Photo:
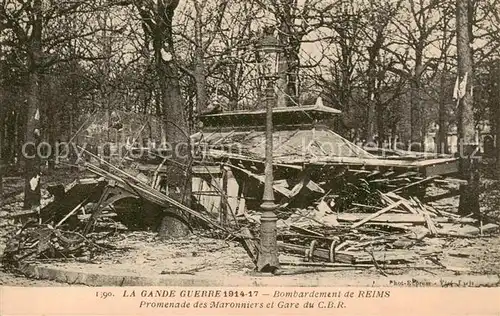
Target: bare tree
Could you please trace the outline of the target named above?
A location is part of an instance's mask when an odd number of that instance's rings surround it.
[[[460,87],[458,93],[459,102],[458,105],[458,146],[460,158],[460,170],[464,178],[468,180],[468,184],[461,187],[459,214],[479,213],[478,188],[479,183],[478,174],[474,162],[473,155],[478,146],[475,137],[475,128],[473,112],[473,108],[472,81],[474,77],[473,72],[473,63],[471,50],[471,46],[469,10],[470,1],[466,0],[456,0],[456,7],[457,48],[458,58],[458,73],[460,80]]]
[[[24,135],[24,146],[18,146],[24,148],[25,184],[25,190],[24,207],[37,209],[40,204],[40,182],[41,178],[40,167],[41,160],[37,152],[38,146],[43,136],[42,129],[42,111],[41,90],[44,84],[44,74],[55,64],[67,62],[73,60],[82,60],[88,58],[85,51],[80,54],[64,54],[60,48],[70,41],[80,38],[87,38],[95,34],[98,30],[89,26],[70,33],[64,26],[64,18],[72,15],[80,17],[91,14],[100,8],[91,1],[78,1],[63,3],[45,3],[41,0],[22,2],[3,0],[0,6],[0,28],[2,36],[2,44],[8,45],[16,54],[16,65],[26,79],[27,84],[22,87],[27,104],[25,113],[20,113],[26,120]]]
[[[448,120],[449,122],[447,107],[448,100],[450,100],[450,96],[447,82],[450,65],[449,51],[455,37],[455,30],[451,29],[451,21],[453,17],[454,8],[450,5],[443,5],[441,9],[442,15],[443,16],[441,30],[442,33],[439,46],[440,52],[440,56],[439,60],[442,65],[440,76],[439,89],[439,104],[438,121],[439,129],[437,137],[438,153],[446,153],[448,145],[447,134],[448,136]]]
[[[331,39],[325,40],[325,46],[330,47],[330,50],[324,52],[323,56],[327,63],[327,67],[317,67],[312,78],[317,84],[322,92],[322,96],[329,104],[333,104],[340,109],[343,113],[341,121],[336,127],[340,133],[346,135],[352,130],[358,130],[365,124],[363,123],[364,117],[358,116],[359,110],[358,101],[355,96],[362,74],[360,70],[364,61],[364,53],[359,49],[364,43],[363,35],[365,26],[363,22],[364,8],[357,8],[352,1],[350,2],[331,10],[339,10],[337,15],[341,18],[328,26],[335,32]],[[360,136],[355,133],[349,136],[354,138]]]
[[[368,104],[365,125],[366,125],[365,136],[366,141],[372,142],[375,135],[375,127],[378,125],[379,132],[383,133],[382,128],[381,118],[383,114],[383,107],[380,101],[380,94],[377,85],[381,83],[386,71],[383,66],[382,58],[381,54],[382,50],[388,46],[387,39],[388,27],[400,9],[401,1],[394,3],[385,2],[381,3],[371,0],[365,28],[365,34],[369,40],[366,47],[368,55],[367,68],[367,100]],[[379,135],[380,139],[384,135]]]
[[[301,69],[313,68],[319,65],[318,61],[308,64],[301,60],[302,51],[302,44],[306,42],[311,43],[331,39],[332,35],[318,38],[317,34],[319,29],[333,25],[336,19],[340,18],[333,9],[343,1],[337,1],[307,0],[300,3],[296,0],[259,0],[258,2],[262,9],[272,14],[275,21],[279,39],[284,51],[280,57],[279,74],[279,78],[276,84],[278,91],[278,97],[277,106],[281,107],[285,106],[298,105],[301,84],[299,74]]]
[[[439,2],[428,0],[412,0],[404,5],[405,10],[402,11],[400,16],[394,24],[399,34],[399,39],[395,40],[395,44],[404,46],[406,51],[393,54],[399,59],[399,61],[410,83],[410,141],[414,150],[424,150],[424,136],[426,133],[425,113],[422,105],[423,95],[423,84],[422,79],[424,74],[430,65],[435,62],[435,57],[428,55],[428,47],[437,40],[437,32],[441,23],[442,16],[439,10]],[[399,68],[396,70],[402,74]]]
[[[176,195],[175,191],[181,193],[176,198],[185,203],[190,204],[190,183],[185,182],[190,178],[189,167],[179,169],[178,164],[188,166],[190,162],[189,134],[188,113],[186,113],[181,93],[179,74],[179,67],[175,60],[173,22],[174,13],[179,4],[179,0],[164,0],[150,1],[134,1],[134,4],[140,15],[145,31],[152,43],[159,91],[159,102],[161,106],[161,113],[166,132],[167,141],[175,150],[172,159],[177,162],[169,166],[170,173],[168,177],[169,181],[169,191],[171,195]],[[189,233],[188,227],[177,210],[173,209],[169,212],[174,216],[168,216],[163,219],[160,229],[160,237],[181,237]],[[178,175],[184,173],[184,178]]]
[[[495,117],[495,127],[496,145],[496,175],[498,180],[500,180],[500,59],[498,59],[495,64],[493,74],[494,72],[494,80],[492,80],[492,89],[491,93],[492,99],[491,105],[494,110],[493,112]]]
[[[469,2],[466,0],[457,0],[456,5],[457,5],[456,14],[457,24],[457,41],[458,63],[458,70],[462,91],[458,91],[464,94],[462,95],[459,94],[458,121],[458,128],[459,142],[464,142],[458,146],[468,144],[472,145],[476,144],[474,128],[473,109],[472,85],[473,75],[473,63],[470,45],[471,41],[469,31],[469,25],[470,25],[468,13],[469,7]]]
[[[0,108],[0,207],[2,207],[3,199],[3,175],[6,169],[3,152],[5,133],[5,127],[4,123],[5,119],[5,105]],[[4,104],[4,100],[5,96],[4,91],[5,81],[4,74],[7,66],[4,58],[3,51],[2,43],[0,43],[0,104]]]
[[[196,108],[199,114],[207,110],[208,103],[208,91],[207,82],[208,76],[216,66],[213,57],[212,61],[208,61],[210,53],[209,50],[219,34],[220,34],[224,17],[230,1],[225,0],[219,1],[209,7],[209,3],[205,1],[192,0],[189,4],[192,4],[194,9],[194,16],[185,24],[186,28],[177,33],[189,42],[194,49],[193,54],[192,67],[181,67],[181,69],[193,79],[196,87]],[[189,36],[190,32],[186,29],[190,26],[194,26],[194,34]]]
[[[26,4],[29,8],[17,6],[9,1],[4,1],[0,7],[0,21],[2,30],[10,30],[26,54],[26,69],[28,81],[27,88],[27,118],[25,143],[26,145],[25,157],[32,157],[25,159],[25,190],[24,207],[36,209],[40,207],[40,179],[41,175],[40,170],[40,157],[36,153],[36,149],[40,141],[41,134],[40,117],[40,101],[39,97],[41,64],[43,60],[42,40],[43,20],[42,0],[35,0]],[[26,19],[19,19],[19,15],[25,18]]]

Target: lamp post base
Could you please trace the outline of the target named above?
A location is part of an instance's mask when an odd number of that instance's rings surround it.
[[[266,201],[260,206],[263,210],[261,218],[261,226],[260,247],[256,264],[258,272],[268,272],[275,273],[280,267],[278,256],[277,237],[277,228],[276,226],[277,218],[274,211],[278,206],[271,201]]]

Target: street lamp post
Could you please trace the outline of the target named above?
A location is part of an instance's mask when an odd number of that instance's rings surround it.
[[[259,50],[262,68],[261,70],[266,83],[266,125],[265,162],[265,180],[262,207],[260,239],[260,248],[257,260],[257,270],[261,272],[274,272],[280,267],[278,257],[276,217],[275,212],[277,206],[274,201],[273,182],[273,132],[272,109],[275,102],[274,89],[274,83],[277,78],[280,47],[278,41],[272,34],[272,30],[268,28],[263,31],[264,35],[259,43]]]

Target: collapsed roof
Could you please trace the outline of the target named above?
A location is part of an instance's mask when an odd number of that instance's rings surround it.
[[[300,165],[341,165],[359,168],[387,168],[404,170],[413,169],[421,171],[426,175],[447,174],[457,172],[457,159],[452,157],[443,157],[431,158],[424,156],[415,156],[413,160],[408,157],[383,158],[379,156],[373,155],[329,129],[328,126],[341,112],[335,109],[324,106],[318,101],[314,106],[277,108],[273,108],[273,162],[277,164]],[[200,117],[204,127],[204,131],[194,137],[203,148],[206,155],[216,160],[226,159],[244,161],[263,162],[265,158],[265,111],[260,109],[255,111],[238,111],[204,115]]]

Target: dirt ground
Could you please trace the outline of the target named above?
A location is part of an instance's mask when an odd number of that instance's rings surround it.
[[[151,276],[168,275],[186,275],[211,277],[246,276],[253,274],[253,264],[243,248],[236,242],[209,238],[194,234],[189,239],[166,241],[157,241],[156,234],[148,232],[125,232],[114,236],[107,242],[117,248],[93,258],[84,258],[61,261],[43,261],[42,266],[61,267],[72,270],[108,274],[121,273],[131,275]],[[439,276],[470,275],[500,275],[500,235],[494,235],[472,238],[426,238],[426,246],[438,249],[442,251],[438,256],[439,264],[431,259],[423,259],[416,264],[432,268],[387,270],[380,271],[374,268],[367,269],[330,272],[333,278],[352,279],[379,276],[383,273],[387,276]],[[491,214],[498,213],[500,194],[500,184],[491,180],[483,181],[485,190],[481,196],[482,211]],[[17,199],[3,207],[0,213],[0,253],[2,253],[9,233],[17,228],[13,221],[7,218],[9,213],[22,207],[19,199],[23,196],[18,194]],[[0,265],[0,285],[21,286],[71,286],[68,284],[44,280],[34,280],[2,271]],[[12,177],[5,180],[6,193],[22,189],[22,178]],[[449,211],[456,211],[458,198],[442,200],[438,206]],[[309,274],[314,269],[298,268],[283,268],[284,273],[297,274]],[[281,253],[280,261],[297,261],[301,258]],[[53,179],[61,178],[61,174],[56,174],[45,181],[44,186]],[[72,178],[65,175],[65,182],[70,182]]]
[[[148,277],[170,277],[219,278],[249,277],[253,275],[253,265],[248,256],[239,244],[235,242],[201,237],[194,235],[190,239],[164,242],[155,239],[154,234],[134,232],[116,235],[110,242],[118,248],[91,259],[82,260],[48,261],[39,262],[40,266],[79,272],[109,275],[122,275]],[[385,278],[401,277],[409,279],[423,277],[434,279],[445,277],[479,275],[500,275],[500,236],[470,239],[448,240],[436,240],[434,246],[442,247],[443,253],[439,255],[440,263],[447,267],[441,268],[428,260],[422,260],[418,265],[424,265],[431,268],[414,269],[410,268],[389,270],[380,265]],[[382,272],[374,268],[359,270],[332,271],[328,268],[308,268],[284,266],[281,271],[284,275],[275,278],[299,279],[308,278],[330,277],[337,282],[345,282],[354,285],[365,280],[381,278]],[[71,286],[68,284],[44,280],[35,280],[0,272],[0,284],[14,286]],[[300,261],[300,258],[286,254],[280,254],[280,262]]]

